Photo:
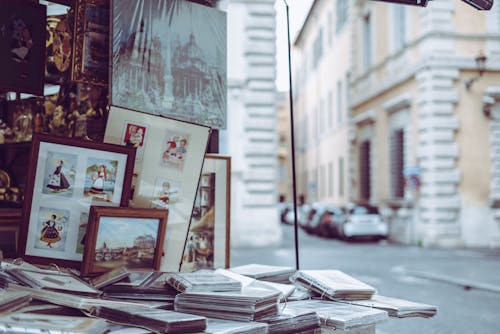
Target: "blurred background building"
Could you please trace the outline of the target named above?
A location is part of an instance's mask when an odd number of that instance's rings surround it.
[[[304,24],[294,43],[293,58],[298,191],[309,203],[319,201],[343,206],[350,202],[365,202],[392,209],[391,238],[407,243],[448,247],[500,246],[500,84],[500,3],[487,12],[476,11],[462,1],[431,0],[426,8],[399,5],[367,0],[315,0]]]
[[[277,202],[278,198],[277,182],[278,174],[278,124],[276,112],[276,29],[275,0],[225,0],[219,2],[219,8],[228,11],[228,125],[226,131],[221,131],[220,139],[221,153],[232,156],[231,234],[231,246],[263,246],[278,244],[281,239],[281,229],[279,225]]]

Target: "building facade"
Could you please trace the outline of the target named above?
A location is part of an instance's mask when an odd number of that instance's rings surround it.
[[[382,207],[392,208],[391,237],[396,240],[428,246],[454,247],[499,246],[500,226],[499,201],[500,175],[498,130],[500,63],[500,7],[498,3],[490,12],[479,12],[461,1],[433,0],[425,8],[406,6],[366,0],[353,1],[348,21],[350,48],[349,80],[348,135],[350,200],[367,202]],[[485,72],[479,77],[475,58],[482,54],[487,56]],[[317,75],[307,81],[318,81]],[[338,0],[335,5],[348,1]]]
[[[276,103],[276,35],[275,28],[276,24],[275,0],[227,0],[219,2],[219,7],[228,11],[228,58],[228,126],[226,131],[221,131],[220,138],[221,153],[230,155],[232,159],[231,186],[231,246],[261,246],[277,244],[281,241],[281,232],[277,205],[278,199],[277,183],[278,163],[278,145]]]
[[[349,186],[349,149],[348,84],[350,75],[352,46],[352,35],[349,11],[353,1],[314,1],[305,22],[294,43],[292,62],[294,66],[294,115],[298,197],[308,203],[320,201],[345,206],[351,198],[351,190]]]

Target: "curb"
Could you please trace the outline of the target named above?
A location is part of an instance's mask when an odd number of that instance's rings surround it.
[[[433,273],[414,271],[405,271],[406,274],[414,276],[431,280],[439,281],[456,285],[461,286],[466,290],[472,289],[476,289],[488,291],[498,293],[500,293],[500,286],[471,280],[462,279],[446,275],[442,275]]]

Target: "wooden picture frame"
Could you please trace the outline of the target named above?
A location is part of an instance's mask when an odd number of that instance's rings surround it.
[[[45,29],[46,21],[46,6],[27,2],[0,0],[1,9],[0,14],[0,27],[2,27],[2,34],[0,34],[0,62],[2,65],[2,74],[0,77],[0,89],[8,91],[28,93],[36,95],[43,95],[44,88],[44,84],[46,41]]]
[[[136,159],[134,171],[137,176],[135,180],[134,194],[129,206],[140,208],[169,209],[169,223],[166,230],[166,240],[164,251],[169,255],[162,259],[161,271],[178,271],[181,260],[199,179],[211,130],[210,127],[153,115],[111,105],[110,107],[104,141],[112,144],[126,145],[125,140],[126,129],[129,124],[139,124],[147,128],[142,149],[142,159]]]
[[[159,270],[163,249],[164,236],[168,218],[168,210],[161,210],[142,208],[122,208],[92,206],[90,210],[89,221],[87,228],[85,246],[81,272],[82,276],[101,274],[120,267],[125,267],[137,270]]]
[[[181,271],[192,271],[202,269],[230,268],[230,218],[231,168],[231,157],[217,154],[206,154],[191,220],[183,255]]]
[[[80,268],[83,256],[83,237],[91,205],[126,206],[130,195],[131,183],[135,154],[135,150],[123,146],[106,144],[39,134],[35,134],[32,141],[31,152],[23,206],[23,217],[20,232],[18,255],[33,263],[47,264],[52,263],[67,267]]]
[[[73,42],[73,61],[71,77],[72,81],[92,84],[102,86],[108,85],[110,51],[109,50],[109,31],[110,27],[109,20],[109,0],[75,0],[75,18]]]

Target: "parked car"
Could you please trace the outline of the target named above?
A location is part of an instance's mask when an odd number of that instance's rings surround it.
[[[300,227],[301,227],[305,224],[305,220],[307,213],[310,209],[310,205],[305,204],[297,207],[297,222]],[[284,223],[290,225],[294,225],[294,214],[293,205],[290,205],[284,216]]]
[[[280,219],[281,223],[286,224],[292,224],[294,223],[287,220],[287,216],[288,212],[292,211],[293,213],[293,204],[285,202],[282,202],[278,204],[278,207],[280,215]]]
[[[303,219],[300,226],[304,229],[303,230],[310,234],[315,234],[316,232],[316,228],[317,222],[315,219],[315,217],[319,209],[321,211],[323,207],[323,205],[319,203],[313,203],[313,204],[305,208],[303,212]]]
[[[345,239],[349,239],[362,237],[365,238],[382,239],[387,238],[389,230],[388,224],[379,213],[378,209],[374,206],[357,204],[350,208],[346,217],[345,222],[342,223],[338,231],[340,238]]]
[[[339,231],[342,225],[346,220],[347,216],[345,211],[342,208],[334,206],[328,206],[324,211],[319,218],[318,224],[316,229],[316,233],[321,236],[329,238],[339,237]]]

